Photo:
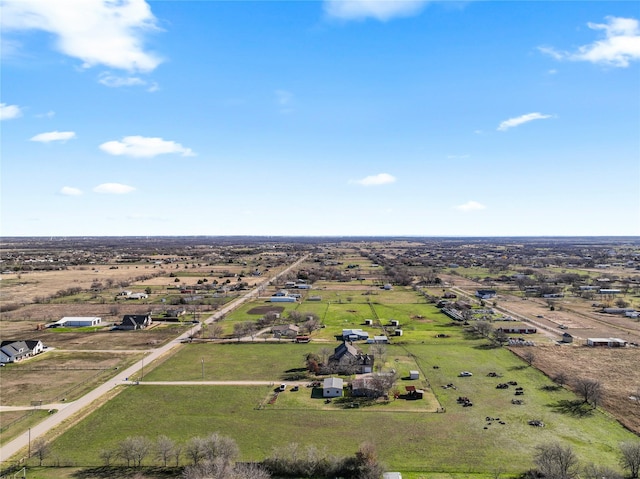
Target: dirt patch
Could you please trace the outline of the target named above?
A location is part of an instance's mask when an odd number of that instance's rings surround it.
[[[259,306],[251,309],[247,312],[247,314],[256,315],[264,315],[270,312],[279,313],[281,313],[284,309],[284,307],[280,306]]]
[[[534,348],[535,359],[533,365],[552,378],[561,372],[565,373],[569,379],[569,388],[572,379],[584,378],[598,380],[602,385],[604,394],[601,406],[615,417],[622,425],[640,435],[640,402],[629,399],[640,389],[640,348],[594,348],[583,346],[559,346],[545,345]],[[513,348],[513,353],[520,355],[524,350]]]

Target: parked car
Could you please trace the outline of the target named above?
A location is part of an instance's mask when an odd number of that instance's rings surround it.
[[[467,371],[462,371],[459,375],[459,377],[469,377],[473,375],[471,372]]]
[[[285,391],[287,386],[284,383],[280,385],[278,389],[282,392],[283,391]]]

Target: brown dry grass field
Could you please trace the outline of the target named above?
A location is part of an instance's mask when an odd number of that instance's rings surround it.
[[[0,372],[0,377],[2,384],[2,404],[15,406],[28,405],[33,401],[42,401],[44,404],[76,399],[117,372],[116,368],[120,369],[129,365],[140,359],[143,353],[91,352],[66,352],[53,350],[40,355],[29,360],[3,368]]]
[[[552,378],[562,371],[570,378],[596,379],[602,384],[603,393],[602,407],[610,413],[626,427],[640,435],[640,401],[630,399],[640,391],[640,348],[594,348],[585,346],[559,345],[544,345],[534,348],[535,359],[533,365]],[[522,354],[524,349],[512,348],[516,354]]]

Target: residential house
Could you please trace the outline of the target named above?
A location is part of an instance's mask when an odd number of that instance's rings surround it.
[[[369,333],[365,332],[361,329],[342,329],[342,339],[351,341],[362,340],[367,340],[369,337]]]
[[[298,325],[292,324],[285,325],[280,325],[272,327],[271,330],[275,338],[294,338],[299,335],[300,329]]]
[[[537,328],[520,325],[518,326],[502,326],[496,329],[497,331],[505,333],[520,334],[534,334],[537,332]]]
[[[115,329],[124,330],[135,330],[144,329],[152,324],[151,314],[128,314],[123,316],[121,323],[115,327]]]
[[[344,342],[335,349],[333,355],[329,357],[328,363],[330,368],[340,373],[349,374],[355,373],[360,374],[373,372],[374,356],[362,353],[355,345]]]
[[[40,340],[19,340],[15,341],[9,340],[5,340],[0,343],[0,363],[11,363],[16,362],[43,352],[45,348],[43,344]]]
[[[343,379],[334,377],[324,378],[323,387],[323,397],[327,398],[340,397],[343,395],[343,390],[344,384]]]
[[[496,297],[497,294],[495,290],[477,290],[475,294],[475,296],[479,298],[484,300],[486,299],[490,299]]]

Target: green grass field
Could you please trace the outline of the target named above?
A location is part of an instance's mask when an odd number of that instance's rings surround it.
[[[351,455],[362,442],[372,442],[389,470],[400,470],[407,479],[489,478],[497,469],[510,474],[519,474],[533,467],[531,459],[536,445],[556,441],[571,445],[583,463],[593,462],[616,468],[619,443],[636,437],[598,409],[578,416],[570,406],[577,398],[564,388],[554,388],[551,381],[505,348],[491,348],[485,340],[474,338],[411,290],[399,289],[366,296],[350,291],[312,291],[323,297],[322,302],[280,305],[297,311],[318,313],[325,327],[313,333],[313,343],[267,342],[260,338],[251,343],[187,344],[157,366],[148,368],[144,381],[198,381],[203,379],[224,381],[259,380],[274,383],[266,386],[231,386],[145,385],[124,387],[122,392],[54,441],[54,452],[77,466],[100,466],[99,450],[114,447],[127,436],[144,435],[152,439],[163,433],[180,442],[215,432],[235,438],[242,452],[242,460],[261,460],[275,448],[292,442],[324,448],[333,455]],[[423,403],[397,400],[358,408],[343,408],[337,403],[326,404],[309,388],[282,393],[274,404],[267,404],[275,386],[290,372],[303,368],[305,353],[332,350],[340,343],[335,337],[344,328],[361,328],[378,335],[391,318],[399,320],[404,334],[387,347],[384,369],[396,369],[402,378],[415,368],[421,372],[419,383],[428,394]],[[255,320],[260,316],[247,313],[254,307],[266,304],[262,300],[243,306],[222,322],[228,327],[237,321]],[[522,406],[513,404],[515,388],[496,389],[496,384],[513,380],[524,390]],[[473,407],[463,407],[455,400],[464,395],[473,402]],[[542,428],[528,425],[529,420],[542,420],[546,426]],[[461,371],[472,371],[472,377],[458,377]],[[374,319],[374,326],[364,326],[365,319]],[[398,381],[399,390],[411,382]],[[366,352],[371,346],[362,343],[358,345]]]

